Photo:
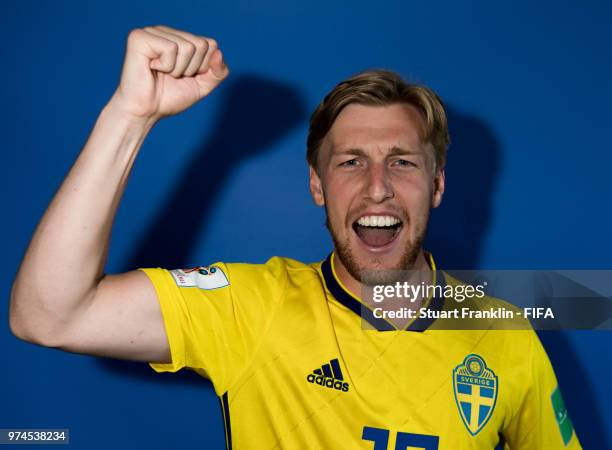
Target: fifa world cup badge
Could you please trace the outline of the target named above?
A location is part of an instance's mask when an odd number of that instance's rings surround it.
[[[224,287],[229,286],[229,281],[223,270],[217,266],[199,266],[189,269],[180,269],[169,271],[179,287],[195,287],[204,290],[212,290]]]

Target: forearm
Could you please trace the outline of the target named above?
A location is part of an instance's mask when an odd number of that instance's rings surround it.
[[[34,329],[42,338],[60,329],[92,299],[97,284],[103,275],[112,223],[129,174],[136,156],[148,132],[153,125],[152,121],[134,119],[118,110],[111,101],[101,113],[85,146],[44,215],[32,239],[16,278],[11,297],[11,325],[18,334],[29,335]]]
[[[133,29],[128,35],[124,62],[118,87],[113,97],[98,119],[85,146],[44,215],[33,237],[18,273],[11,292],[10,325],[14,334],[23,339],[40,344],[86,353],[158,360],[169,360],[168,344],[156,293],[147,277],[137,271],[112,277],[103,277],[112,223],[135,158],[148,132],[157,120],[183,111],[206,96],[226,78],[229,72],[216,42],[212,39],[163,26]]]

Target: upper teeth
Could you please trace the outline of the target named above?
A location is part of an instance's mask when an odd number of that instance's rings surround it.
[[[358,219],[357,223],[361,226],[376,227],[388,226],[392,226],[400,223],[400,219],[390,216],[365,216]]]

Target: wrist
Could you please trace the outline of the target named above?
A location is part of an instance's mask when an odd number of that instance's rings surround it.
[[[83,159],[87,160],[94,154],[96,159],[103,154],[111,157],[111,161],[121,164],[131,164],[151,129],[157,121],[154,117],[144,117],[133,115],[126,111],[113,97],[104,107],[97,119],[83,152]]]
[[[148,132],[161,118],[161,116],[154,114],[134,114],[126,107],[121,99],[119,94],[116,91],[115,93],[103,109],[102,114],[112,119],[122,123],[132,128],[140,128]]]

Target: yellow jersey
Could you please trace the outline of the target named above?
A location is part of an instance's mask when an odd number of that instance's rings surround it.
[[[344,288],[334,271],[333,253],[323,262],[308,264],[276,256],[264,264],[221,263],[185,270],[143,269],[155,287],[161,307],[171,353],[171,363],[150,363],[159,372],[190,368],[211,381],[221,401],[228,449],[307,449],[434,450],[493,449],[501,443],[509,450],[581,449],[562,399],[551,364],[534,330],[436,330],[434,319],[416,319],[405,330],[397,330],[391,323],[364,314],[360,299]],[[428,308],[441,308],[437,298],[430,301]],[[446,274],[437,270],[436,277],[443,281]],[[372,324],[371,330],[361,325],[364,319]]]

